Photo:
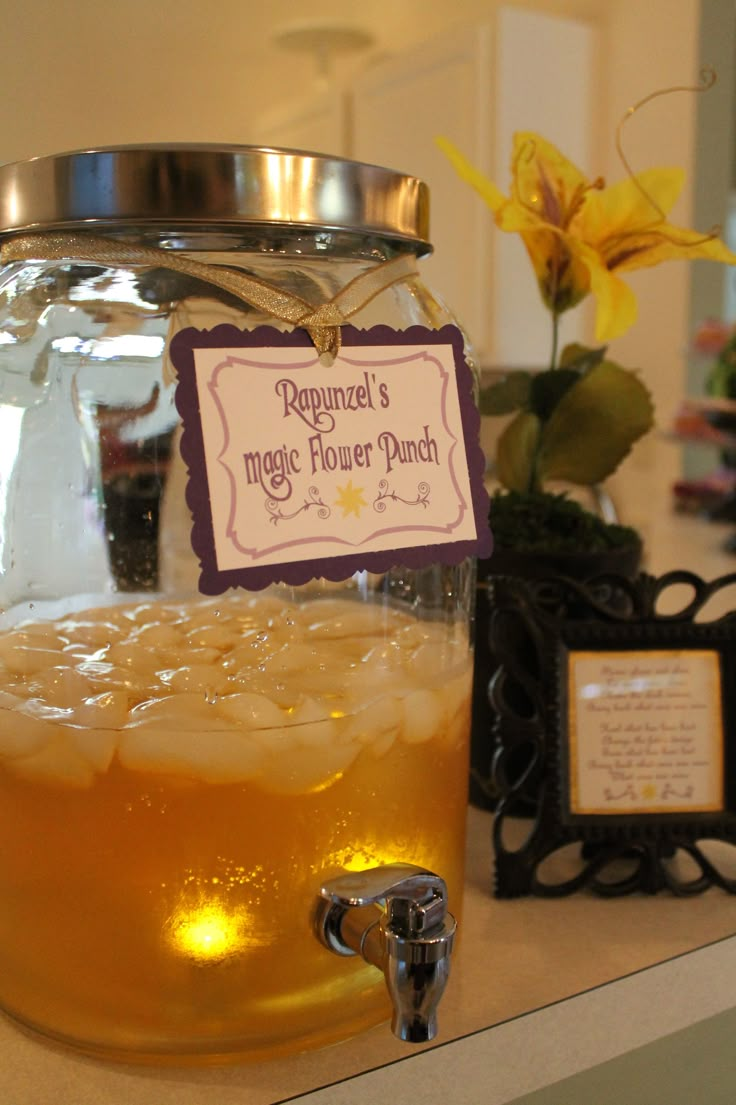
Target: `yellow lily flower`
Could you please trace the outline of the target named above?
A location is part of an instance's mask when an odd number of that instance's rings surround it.
[[[635,298],[628,285],[616,274],[655,265],[664,261],[706,259],[736,265],[736,256],[715,236],[672,225],[666,218],[679,195],[684,183],[684,172],[678,168],[659,168],[645,171],[596,193],[589,193],[570,229],[577,239],[578,254],[589,271],[592,292],[597,300],[596,333],[598,340],[607,341],[620,335],[634,323],[637,311]]]
[[[597,301],[596,340],[605,343],[625,332],[635,321],[637,312],[635,295],[617,273],[650,266],[669,259],[707,259],[736,265],[736,257],[718,238],[675,226],[666,219],[683,186],[684,175],[679,168],[650,169],[606,188],[601,179],[590,181],[556,147],[531,131],[514,135],[511,194],[508,199],[445,138],[437,141],[461,177],[478,191],[493,212],[499,229],[520,234],[534,267],[544,302],[556,315],[570,308],[591,292]]]

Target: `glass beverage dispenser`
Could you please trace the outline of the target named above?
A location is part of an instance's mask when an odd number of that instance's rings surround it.
[[[472,553],[487,554],[470,376],[454,320],[417,275],[416,258],[428,252],[426,188],[414,178],[340,159],[277,150],[180,146],[98,149],[0,167],[0,1006],[24,1025],[92,1054],[138,1061],[258,1056],[335,1041],[393,1015],[395,1032],[410,1040],[432,1036],[462,890],[471,664]]]

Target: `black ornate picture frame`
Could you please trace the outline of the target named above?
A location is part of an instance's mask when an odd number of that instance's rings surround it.
[[[491,580],[490,647],[496,662],[489,691],[493,717],[493,782],[500,796],[494,816],[495,893],[500,899],[526,895],[563,896],[584,888],[608,896],[668,889],[678,895],[693,895],[715,885],[736,894],[736,613],[725,607],[728,587],[736,591],[736,572],[707,583],[692,572],[679,571],[657,578],[643,574],[635,581],[604,575],[584,585],[562,576],[533,581],[502,575]],[[575,683],[577,667],[615,678],[615,673],[660,672],[670,698],[682,693],[691,718],[701,710],[700,733],[709,753],[694,761],[706,780],[704,795],[679,780],[675,759],[663,764],[675,774],[664,784],[652,767],[650,790],[641,790],[640,777],[651,761],[636,759],[640,792],[631,790],[631,771],[621,770],[621,785],[594,788],[592,781],[601,765],[592,758],[581,768],[577,760],[588,753],[590,734],[579,717],[591,706],[584,698],[598,694],[601,683]],[[649,682],[648,714],[631,714],[643,700],[627,694],[624,677],[619,726],[594,718],[596,737],[629,729],[625,739],[646,741],[646,729],[668,724],[675,732],[680,723],[668,698],[667,712],[657,715],[657,681]],[[615,680],[599,703],[619,705]],[[617,767],[632,768],[630,756]]]

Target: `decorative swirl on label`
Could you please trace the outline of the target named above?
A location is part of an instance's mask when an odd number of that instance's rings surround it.
[[[672,797],[682,799],[688,799],[692,797],[694,792],[694,788],[692,784],[688,785],[682,790],[677,790],[671,783],[666,782],[661,792],[661,798],[666,799]]]
[[[317,516],[323,520],[329,518],[331,514],[331,509],[320,497],[319,488],[312,486],[307,489],[309,498],[305,498],[303,504],[294,511],[288,514],[283,512],[279,501],[272,498],[266,500],[265,507],[270,516],[269,521],[276,525],[281,521],[288,521],[315,507]]]
[[[625,798],[636,799],[636,794],[632,786],[629,784],[619,793],[615,793],[608,787],[604,787],[604,796],[607,801],[619,801]]]
[[[417,497],[412,500],[404,498],[389,489],[389,482],[383,478],[378,485],[378,493],[372,504],[375,511],[379,513],[385,512],[388,500],[398,502],[411,507],[420,505],[426,509],[430,502],[429,495],[431,489],[428,483],[421,481],[417,486]]]

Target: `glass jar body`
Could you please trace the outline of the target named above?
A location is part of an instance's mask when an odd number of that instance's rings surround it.
[[[447,879],[453,912],[461,908],[471,670],[469,619],[473,589],[473,566],[393,569],[379,577],[362,572],[345,581],[204,597],[197,592],[198,563],[192,549],[169,340],[182,327],[282,325],[204,283],[166,270],[41,261],[6,267],[0,289],[0,432],[0,608],[0,1005],[30,1027],[88,1052],[131,1060],[190,1060],[265,1055],[340,1039],[389,1016],[382,975],[358,959],[340,959],[320,946],[311,918],[320,884],[339,873],[402,861],[429,867]],[[238,267],[315,303],[329,299],[354,276],[394,254],[395,246],[359,235],[260,231],[257,239],[228,234],[158,235],[155,243],[210,263]],[[384,290],[351,320],[356,326],[439,326],[452,319],[418,280]]]

